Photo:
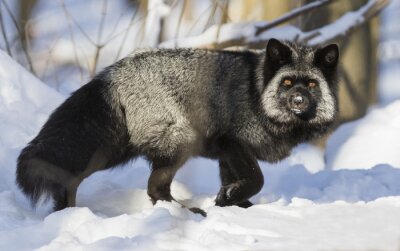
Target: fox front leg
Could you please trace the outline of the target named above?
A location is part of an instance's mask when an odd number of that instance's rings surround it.
[[[238,178],[233,168],[229,166],[227,162],[223,160],[220,160],[219,163],[220,176],[222,188],[227,189],[228,189],[231,184],[235,184],[238,180]],[[247,208],[253,205],[249,200],[245,200],[245,201],[235,204],[236,205],[240,207]],[[225,192],[221,192],[220,195],[225,194]]]
[[[263,175],[256,159],[250,151],[250,150],[236,142],[232,142],[224,145],[224,152],[220,159],[220,173],[222,186],[217,196],[216,201],[216,206],[224,206],[237,205],[243,207],[248,207],[252,205],[248,199],[260,191],[264,182]]]

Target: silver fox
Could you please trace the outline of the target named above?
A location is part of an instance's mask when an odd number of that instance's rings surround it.
[[[76,191],[81,181],[95,171],[113,167],[142,155],[150,161],[152,169],[148,184],[148,194],[154,203],[159,200],[171,201],[170,185],[177,170],[192,156],[202,156],[219,160],[222,187],[216,198],[216,206],[236,205],[246,207],[253,205],[248,199],[259,192],[263,185],[264,179],[257,160],[275,162],[287,157],[292,148],[298,144],[322,135],[334,122],[338,111],[337,96],[337,67],[340,51],[335,43],[318,49],[271,39],[263,51],[225,51],[194,49],[156,49],[136,52],[103,70],[95,78],[78,90],[53,112],[36,137],[22,151],[18,159],[17,182],[23,192],[29,196],[34,204],[44,194],[54,198],[54,210],[60,210],[68,206],[75,206]]]

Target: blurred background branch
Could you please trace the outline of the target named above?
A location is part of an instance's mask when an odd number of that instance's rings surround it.
[[[292,10],[272,21],[267,23],[267,24],[262,26],[256,27],[257,30],[255,34],[257,36],[261,34],[263,32],[267,30],[287,22],[293,19],[319,9],[324,6],[328,4],[332,3],[337,0],[318,0],[320,1],[315,1],[307,4],[298,8]]]
[[[310,10],[315,10],[335,1],[318,1],[319,5],[313,4],[305,5],[305,8],[298,8],[290,14],[276,19],[270,22],[260,21],[262,22],[243,22],[214,25],[207,30],[202,34],[194,37],[183,38],[177,41],[168,41],[163,44],[164,47],[169,47],[173,44],[185,47],[193,46],[203,48],[216,48],[221,49],[236,46],[242,46],[250,48],[263,48],[268,40],[273,37],[286,40],[290,40],[311,45],[320,45],[339,40],[347,36],[379,13],[383,8],[389,4],[390,0],[371,0],[356,11],[347,13],[341,17],[325,26],[316,28],[310,31],[304,32],[297,27],[278,27],[270,32],[267,31],[293,18],[308,14]],[[218,34],[222,33],[226,36],[215,36],[215,40],[209,35],[214,33]]]

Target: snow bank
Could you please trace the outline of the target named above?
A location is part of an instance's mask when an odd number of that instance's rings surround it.
[[[353,122],[348,123],[338,128],[333,134],[328,141],[326,150],[327,154],[327,167],[334,170],[343,169],[368,169],[378,164],[385,163],[389,164],[395,167],[400,167],[400,159],[399,155],[400,143],[400,101],[396,101],[385,107],[373,109],[363,118]]]
[[[0,51],[0,250],[189,250],[389,250],[398,250],[400,234],[400,170],[386,164],[374,165],[390,159],[382,149],[394,153],[398,143],[391,139],[397,137],[399,101],[384,108],[374,110],[364,119],[342,126],[332,136],[328,144],[327,159],[332,168],[326,169],[323,151],[310,145],[301,145],[294,149],[290,157],[277,164],[260,163],[265,177],[265,185],[262,191],[251,200],[257,205],[247,209],[232,207],[220,208],[214,206],[214,199],[220,187],[217,162],[200,158],[191,159],[179,172],[172,186],[172,194],[184,205],[202,207],[208,214],[207,218],[191,213],[176,203],[160,202],[153,207],[145,191],[149,174],[148,163],[141,158],[120,168],[95,173],[83,182],[78,189],[77,207],[48,214],[44,210],[34,211],[14,183],[16,158],[19,152],[38,131],[51,111],[65,98],[47,87]],[[365,151],[364,158],[370,162],[361,162],[370,169],[360,170],[338,170],[337,166],[349,168],[356,167],[363,156],[357,153],[357,148]]]
[[[192,214],[175,203],[158,203],[155,207],[137,214],[124,214],[112,217],[103,217],[95,214],[87,208],[70,208],[51,214],[42,220],[23,224],[0,235],[0,250],[95,250],[195,250],[203,251],[216,250],[220,251],[245,250],[395,250],[399,243],[400,229],[400,202],[399,197],[387,197],[368,203],[360,202],[351,204],[339,201],[328,204],[316,204],[309,200],[297,199],[288,205],[280,201],[273,203],[254,206],[246,210],[238,207],[223,208],[213,207],[209,209],[207,218]]]
[[[6,53],[0,50],[0,160],[1,170],[3,175],[0,175],[0,188],[3,189],[14,185],[14,169],[16,156],[21,148],[36,134],[47,117],[50,111],[56,107],[63,100],[62,96],[46,86],[39,80],[13,61]]]

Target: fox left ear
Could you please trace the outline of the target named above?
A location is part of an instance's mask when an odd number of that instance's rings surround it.
[[[271,61],[272,62],[277,66],[281,66],[287,63],[291,60],[291,52],[289,48],[278,40],[273,38],[268,41],[268,43],[266,49],[267,56],[267,60]]]
[[[317,50],[315,54],[315,63],[318,65],[329,68],[333,68],[336,67],[339,59],[339,49],[337,45],[335,44],[331,44]]]

